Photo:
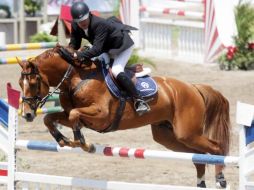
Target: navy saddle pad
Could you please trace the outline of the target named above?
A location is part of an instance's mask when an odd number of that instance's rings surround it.
[[[135,85],[137,90],[138,90],[140,95],[145,98],[146,97],[150,97],[156,94],[158,88],[156,82],[149,76],[147,75],[143,77],[138,77]],[[121,93],[119,89],[115,84],[109,73],[108,69],[104,66],[102,68],[102,72],[105,79],[107,85],[109,89],[114,96],[119,97],[121,96]],[[132,97],[127,97],[130,98]],[[103,65],[105,65],[104,63]]]

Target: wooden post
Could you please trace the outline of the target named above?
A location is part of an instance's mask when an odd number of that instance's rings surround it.
[[[63,21],[59,18],[58,21],[58,40],[59,44],[63,45],[64,46],[68,45],[67,44],[67,42],[65,32]]]
[[[57,33],[58,37],[58,41],[61,45],[65,46],[68,45],[66,38],[64,24],[62,18],[61,20],[59,15],[58,22],[58,35]],[[62,10],[60,10],[60,14],[61,16],[61,11]],[[62,1],[61,5],[62,5],[63,3]],[[61,6],[60,7],[60,8],[61,9]]]
[[[48,22],[47,8],[48,4],[48,0],[43,0],[43,22],[44,24]]]
[[[19,32],[20,39],[20,43],[25,43],[25,30],[26,26],[24,25],[26,25],[25,21],[25,17],[24,4],[24,0],[20,0],[19,12],[20,28],[20,34]]]

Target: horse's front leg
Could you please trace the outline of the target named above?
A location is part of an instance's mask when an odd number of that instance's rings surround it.
[[[79,147],[83,149],[84,151],[89,152],[91,153],[95,151],[95,148],[93,144],[89,143],[86,142],[84,136],[81,131],[81,128],[82,126],[79,121],[76,125],[75,123],[73,127],[74,143],[73,146],[75,147]]]
[[[88,107],[78,108],[76,108],[71,110],[69,114],[69,120],[72,124],[73,122],[73,130],[75,146],[80,147],[85,151],[90,152],[94,152],[95,150],[95,148],[93,144],[89,143],[86,142],[83,135],[81,131],[81,128],[82,126],[80,122],[81,118],[90,117],[96,116],[97,115],[102,112],[100,108],[95,104],[92,105]]]
[[[80,129],[81,129],[82,126],[80,125],[79,118],[73,116],[77,112],[73,108],[73,103],[74,102],[70,101],[70,97],[68,93],[61,93],[59,97],[61,105],[65,111],[56,113],[48,114],[44,117],[44,122],[51,134],[62,148],[64,146],[76,147],[80,147],[84,150],[90,152],[94,151],[93,145],[86,143],[86,142],[82,133]],[[70,139],[65,137],[56,127],[58,123],[71,128],[73,131],[74,136],[74,140],[70,140]],[[92,110],[88,111],[89,112]]]
[[[68,127],[72,128],[73,124],[68,119],[68,115],[64,112],[56,112],[58,113],[53,113],[45,115],[44,119],[44,123],[47,127],[48,128],[50,133],[61,147],[66,146],[73,146],[73,143],[75,143],[66,137],[57,129],[57,125],[58,123]]]
[[[86,143],[86,142],[82,133],[80,130],[81,128],[81,124],[80,126],[78,121],[78,123],[75,123],[71,121],[68,119],[68,115],[64,112],[59,112],[57,113],[47,114],[44,118],[44,123],[47,127],[49,129],[50,133],[61,147],[65,146],[69,146],[73,148],[77,147],[81,147],[84,150],[88,152],[92,152],[94,151],[94,147],[92,144]],[[74,136],[74,141],[66,137],[57,129],[57,125],[58,123],[65,126],[72,128]]]

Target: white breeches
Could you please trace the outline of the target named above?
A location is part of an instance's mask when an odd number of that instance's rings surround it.
[[[132,54],[134,47],[134,45],[129,48],[125,50],[118,55],[117,54],[114,58],[114,61],[112,67],[112,72],[115,78],[118,74],[125,71],[124,70],[124,69],[128,61]],[[100,55],[101,59],[102,57],[106,63],[109,63],[110,61],[110,55],[106,53],[104,53]]]

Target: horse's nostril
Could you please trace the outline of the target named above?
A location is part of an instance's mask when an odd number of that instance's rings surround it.
[[[30,113],[26,113],[26,117],[29,118],[33,117],[32,116],[32,114]]]
[[[33,117],[34,118],[32,113],[26,113],[24,118],[28,121],[33,121]]]

